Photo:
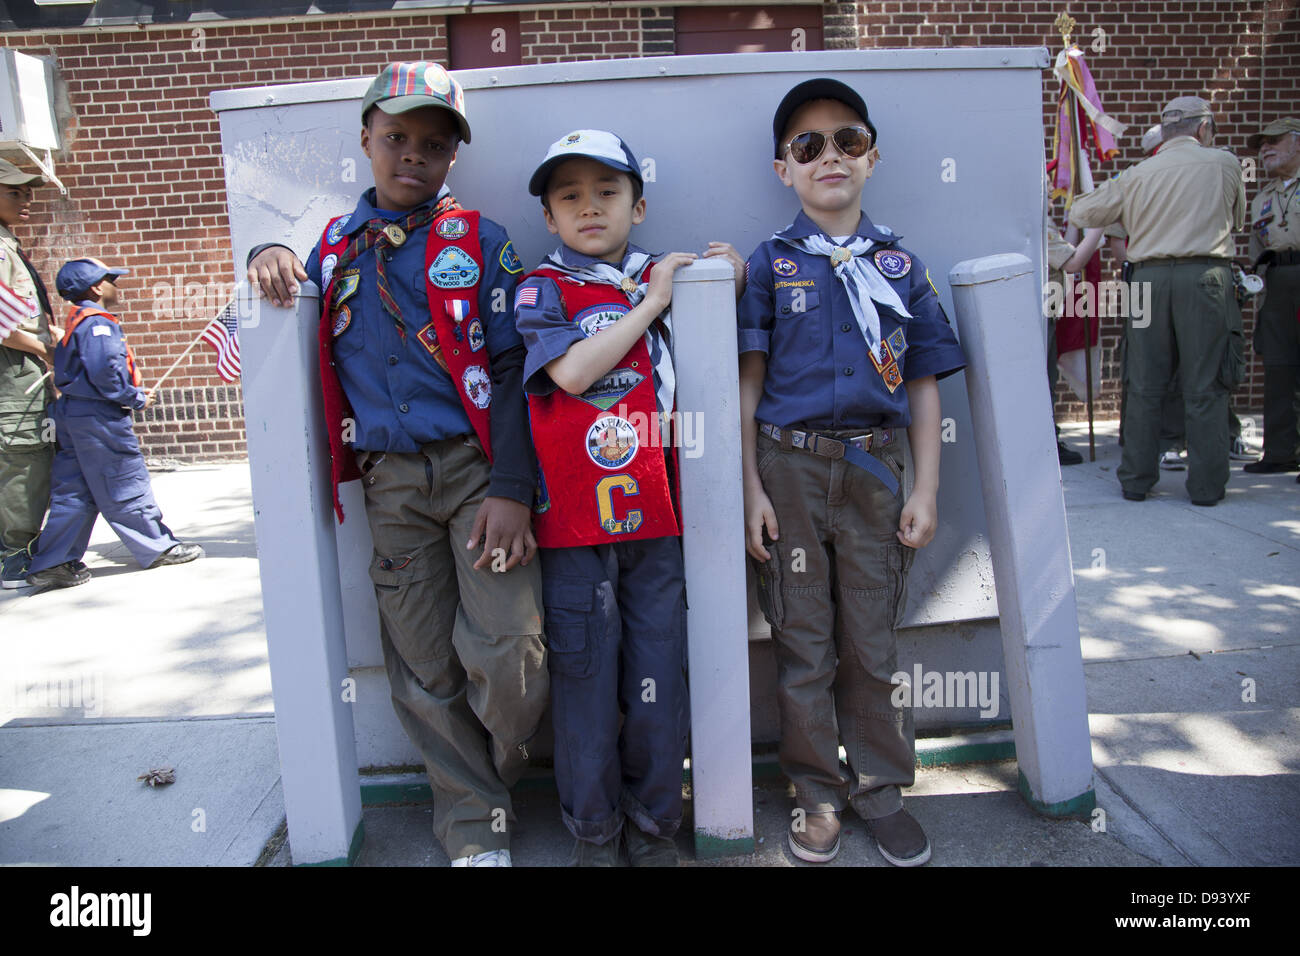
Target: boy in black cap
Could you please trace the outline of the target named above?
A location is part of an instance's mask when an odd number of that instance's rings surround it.
[[[738,309],[747,550],[760,565],[760,600],[775,642],[781,722],[780,762],[796,791],[788,844],[798,858],[812,862],[830,861],[839,850],[839,812],[850,803],[866,823],[885,859],[899,866],[921,865],[930,859],[930,844],[920,826],[902,807],[901,790],[914,781],[914,735],[910,709],[893,703],[897,621],[905,602],[905,582],[915,549],[926,545],[936,532],[941,418],[936,379],[960,370],[965,362],[925,267],[887,227],[875,225],[861,209],[862,191],[878,159],[876,129],[860,96],[843,82],[822,78],[799,84],[784,97],[774,116],[775,173],[800,199],[802,210],[792,224],[761,244],[748,261],[748,284]],[[903,497],[903,469],[909,441],[916,473],[910,495]],[[837,758],[839,739],[847,749],[848,773]]]
[[[644,220],[646,208],[640,166],[623,140],[607,130],[576,130],[554,143],[528,183],[532,195],[541,197],[547,228],[562,244],[522,281],[515,299],[516,322],[528,349],[524,377],[541,477],[535,524],[541,555],[555,741],[555,771],[564,822],[576,839],[571,863],[581,866],[616,866],[623,837],[632,866],[672,866],[678,862],[674,839],[682,814],[681,778],[688,726],[684,574],[671,417],[675,407],[669,307],[674,272],[697,257],[689,252],[654,256],[628,242],[631,228]],[[743,263],[730,245],[712,242],[704,255],[730,258],[743,285]]]
[[[460,144],[471,141],[462,88],[439,64],[421,61],[391,64],[378,75],[363,98],[361,142],[375,180],[350,214],[331,219],[304,266],[284,246],[259,247],[250,254],[248,276],[278,304],[289,304],[298,279],[309,278],[321,288],[320,363],[338,517],[337,483],[361,477],[375,552],[370,570],[380,614],[380,636],[395,712],[423,758],[434,798],[433,828],[454,866],[512,866],[508,821],[514,819],[508,787],[519,778],[546,705],[548,684],[541,621],[541,581],[529,519],[536,478],[521,384],[524,351],[509,308],[522,265],[503,227],[458,204],[444,184]]]
[[[81,563],[97,516],[101,514],[142,567],[151,568],[188,562],[203,555],[201,547],[179,543],[164,522],[153,496],[149,476],[133,428],[132,411],[147,408],[153,403],[153,392],[142,389],[140,373],[115,315],[105,310],[121,303],[115,281],[128,271],[110,268],[93,258],[67,261],[56,276],[56,291],[73,306],[54,354],[54,381],[62,396],[53,405],[58,448],[52,468],[50,514],[32,556],[29,583],[36,587],[59,588],[85,584],[91,574]]]

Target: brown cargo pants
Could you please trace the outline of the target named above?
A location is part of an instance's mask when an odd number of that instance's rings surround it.
[[[765,545],[773,557],[760,572],[760,602],[772,628],[778,672],[778,698],[781,722],[780,765],[794,785],[796,805],[809,812],[838,811],[850,803],[864,820],[887,816],[902,806],[900,789],[914,784],[914,724],[910,707],[896,707],[891,700],[896,662],[896,621],[904,604],[906,575],[914,553],[895,538],[903,501],[902,476],[906,430],[895,429],[892,443],[871,450],[901,481],[895,496],[871,473],[842,459],[834,460],[789,447],[761,433],[757,436],[758,472],[778,518],[779,541]],[[848,774],[837,759],[840,741],[847,752]],[[820,431],[835,438],[864,433]]]
[[[358,453],[375,552],[370,569],[381,617],[381,640],[395,711],[406,733],[421,752],[434,798],[433,829],[451,859],[508,847],[510,825],[515,821],[508,789],[527,766],[527,742],[535,735],[547,705],[549,681],[542,635],[540,561],[504,572],[472,568],[482,549],[466,549],[476,513],[488,489],[489,467],[476,438],[463,436],[430,443],[418,453]]]

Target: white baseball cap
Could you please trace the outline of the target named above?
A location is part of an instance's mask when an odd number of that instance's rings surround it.
[[[566,160],[578,157],[590,158],[619,171],[629,174],[640,186],[644,185],[638,162],[624,141],[615,134],[607,131],[582,129],[571,132],[551,145],[544,159],[529,179],[529,191],[531,195],[542,196],[551,172],[558,165]]]

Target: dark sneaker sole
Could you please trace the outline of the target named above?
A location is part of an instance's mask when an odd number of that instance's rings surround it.
[[[909,858],[896,857],[890,853],[877,841],[877,847],[882,856],[892,865],[900,867],[911,867],[920,866],[928,862],[931,858],[931,846],[928,840],[921,853]]]
[[[792,853],[798,858],[806,862],[815,863],[828,862],[837,856],[840,846],[840,840],[838,836],[835,842],[829,850],[815,850],[798,843],[795,839],[793,833],[788,833],[788,842]]]
[[[89,576],[79,580],[65,581],[29,581],[30,586],[46,590],[70,588],[84,585],[90,583],[91,577]]]

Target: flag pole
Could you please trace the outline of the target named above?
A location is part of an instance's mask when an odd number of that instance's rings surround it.
[[[206,331],[206,325],[203,331],[202,329],[199,334],[163,374],[153,386],[147,390],[150,393],[156,393],[163,383],[185,358],[203,339],[203,332]]]

